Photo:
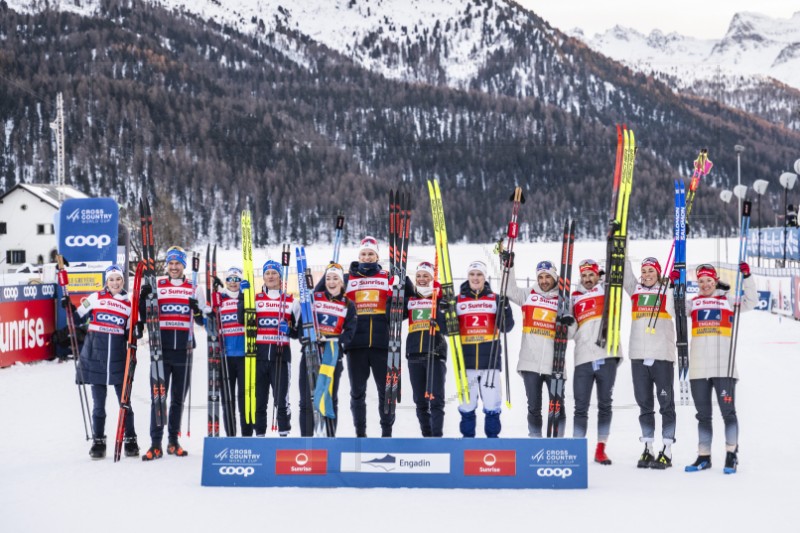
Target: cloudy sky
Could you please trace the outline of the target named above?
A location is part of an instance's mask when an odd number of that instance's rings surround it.
[[[531,9],[554,26],[565,31],[579,26],[590,37],[617,24],[634,28],[645,34],[657,28],[667,33],[675,31],[685,35],[693,35],[699,38],[718,39],[723,37],[734,14],[741,11],[757,12],[773,17],[790,18],[794,12],[800,11],[800,1],[794,0],[709,0],[702,2],[695,0],[670,0],[661,2],[621,0],[516,0],[522,5]]]

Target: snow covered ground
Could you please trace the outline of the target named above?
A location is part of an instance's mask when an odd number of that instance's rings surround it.
[[[51,362],[0,369],[0,531],[6,533],[46,531],[244,531],[290,527],[298,531],[354,531],[379,528],[384,531],[460,530],[530,531],[557,526],[560,531],[612,531],[616,533],[652,531],[743,531],[767,525],[771,531],[797,531],[796,489],[792,488],[800,470],[795,454],[800,437],[800,425],[791,403],[800,369],[800,323],[755,310],[743,316],[739,344],[740,471],[734,476],[723,476],[724,447],[720,420],[716,411],[713,470],[689,475],[682,468],[696,458],[696,427],[693,406],[678,406],[677,444],[673,447],[675,467],[667,471],[638,470],[635,463],[642,449],[627,360],[618,373],[613,424],[608,450],[613,466],[589,465],[589,490],[573,491],[493,491],[410,489],[274,489],[206,488],[199,485],[206,412],[204,349],[197,349],[193,377],[191,436],[181,439],[190,456],[181,459],[169,457],[147,465],[138,459],[91,461],[83,434],[72,364]],[[147,348],[142,346],[133,394],[136,425],[143,450],[148,446],[149,410]],[[526,437],[525,395],[520,377],[511,375],[512,409],[503,412],[503,436]],[[524,277],[526,267],[543,258],[559,260],[559,243],[517,244],[519,276]],[[725,260],[725,245],[715,240],[689,240],[687,253],[691,263]],[[468,261],[486,257],[489,246],[465,245],[452,247],[454,275],[461,276]],[[418,424],[408,399],[398,406],[395,436],[418,436]],[[669,245],[664,241],[631,241],[632,261],[654,254],[664,261]],[[340,436],[354,436],[348,406],[348,382],[342,383]],[[574,259],[602,257],[604,242],[577,242]],[[374,437],[378,431],[375,389],[368,387],[368,432]],[[458,416],[455,403],[447,406],[445,436],[458,437]],[[324,264],[330,256],[330,246],[310,248],[310,264]],[[410,266],[433,257],[432,247],[412,247]],[[117,407],[108,400],[107,435],[115,432]],[[293,366],[291,397],[296,427],[297,365]],[[516,364],[520,333],[510,333],[512,367]],[[279,255],[277,248],[255,253],[256,263]],[[594,450],[596,416],[590,413],[589,449]],[[236,261],[239,252],[226,252],[220,262],[220,268]],[[568,435],[571,431],[572,398],[568,381]],[[354,248],[342,250],[342,259],[354,258]],[[198,346],[205,346],[205,333],[197,329]],[[730,259],[737,255],[733,241],[729,246]],[[567,365],[572,365],[571,342]]]

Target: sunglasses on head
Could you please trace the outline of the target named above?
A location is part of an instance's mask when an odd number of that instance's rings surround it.
[[[542,261],[537,264],[536,270],[549,270],[554,268],[552,262],[548,261]]]

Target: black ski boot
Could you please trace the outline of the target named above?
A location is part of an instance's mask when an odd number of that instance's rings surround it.
[[[179,457],[184,457],[188,455],[188,451],[184,450],[177,440],[170,441],[167,448],[167,453],[170,455],[175,455]]]
[[[93,444],[90,449],[89,454],[91,458],[96,460],[105,458],[106,454],[106,437],[104,436],[102,437],[97,437],[93,438]]]
[[[672,466],[672,462],[670,457],[665,454],[666,445],[659,454],[656,460],[650,464],[651,468],[660,470],[664,470]]]
[[[639,459],[637,466],[639,468],[650,468],[654,460],[654,457],[650,451],[649,447],[646,445],[644,450]]]
[[[700,455],[693,464],[685,467],[685,472],[695,472],[703,470],[710,469],[712,465],[711,462],[711,455]]]
[[[163,457],[163,453],[162,449],[160,445],[153,444],[149,449],[142,457],[142,461],[151,461],[160,459]]]
[[[126,457],[135,457],[139,456],[140,452],[136,435],[131,437],[125,437],[124,444],[124,452]]]
[[[737,452],[730,452],[730,451],[726,453],[726,458],[725,465],[723,470],[725,474],[732,474],[736,473],[738,464],[738,459]]]

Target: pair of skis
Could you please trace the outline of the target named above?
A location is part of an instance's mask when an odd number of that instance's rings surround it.
[[[137,345],[138,341],[135,335],[135,327],[139,319],[139,308],[138,308],[142,277],[144,269],[144,264],[141,260],[137,265],[131,297],[131,311],[127,341],[125,370],[120,398],[120,405],[117,428],[115,436],[114,462],[119,462],[124,441],[125,421],[131,408],[130,398],[133,379],[137,361]]]
[[[632,187],[636,148],[634,132],[623,125],[617,126],[618,146],[612,194],[611,212],[613,217],[609,224],[604,289],[605,297],[601,325],[596,344],[607,351],[608,356],[618,357],[621,337],[621,316],[623,293],[624,270],[627,244],[627,224],[629,201]]]
[[[674,262],[673,269],[679,273],[679,277],[673,289],[673,296],[675,312],[676,344],[678,360],[678,369],[680,405],[689,405],[689,388],[688,375],[689,359],[688,336],[688,323],[686,311],[686,209],[685,183],[681,177],[675,181],[675,215],[673,248],[674,252]],[[660,290],[654,307],[658,310],[662,301]],[[668,282],[661,282],[665,293]],[[653,327],[650,331],[655,334],[655,319]],[[659,313],[656,312],[656,320]]]
[[[206,323],[208,354],[208,437],[220,437],[220,398],[223,405],[223,422],[227,436],[236,436],[235,407],[231,393],[228,372],[228,365],[222,330],[220,311],[220,296],[216,289],[217,277],[217,247],[209,244],[206,250],[206,275],[205,280],[206,300],[212,311],[206,319]]]
[[[547,437],[559,438],[559,424],[562,417],[565,394],[565,367],[568,331],[568,325],[562,322],[565,316],[571,316],[571,279],[575,233],[575,221],[566,220],[564,226],[562,244],[562,252],[558,283],[558,293],[554,343],[553,364],[550,377]]]
[[[241,214],[241,229],[243,260],[243,274],[248,286],[242,289],[244,300],[245,350],[244,391],[244,405],[245,423],[249,425],[255,424],[256,406],[256,347],[257,325],[255,307],[255,295],[254,274],[252,250],[252,229],[251,214],[249,210],[244,210]]]
[[[390,190],[389,197],[389,243],[390,273],[395,282],[392,288],[392,297],[389,312],[389,348],[387,356],[387,370],[385,388],[385,398],[384,413],[391,414],[395,413],[396,405],[401,399],[400,389],[402,345],[402,326],[404,315],[405,285],[408,250],[410,238],[411,202],[410,194],[398,191]]]
[[[152,289],[145,299],[145,318],[150,348],[150,390],[154,416],[154,422],[157,427],[163,427],[166,423],[167,410],[165,376],[161,340],[159,317],[159,308],[157,298],[157,285],[156,262],[152,212],[148,200],[143,197],[140,201],[140,211],[142,242],[142,260],[144,267],[142,274],[143,281]]]
[[[431,206],[437,257],[441,260],[441,288],[447,331],[450,338],[450,351],[453,363],[458,400],[460,404],[470,403],[469,383],[467,379],[460,334],[459,322],[456,312],[456,296],[453,283],[443,204],[438,180],[427,180]]]
[[[496,373],[497,363],[500,351],[504,352],[506,395],[506,407],[511,408],[510,395],[510,378],[508,358],[508,343],[505,334],[505,309],[508,301],[507,293],[510,274],[510,270],[513,266],[514,254],[513,248],[519,233],[518,216],[521,205],[525,200],[521,187],[516,187],[510,199],[512,203],[512,212],[507,231],[507,243],[505,247],[508,258],[502,265],[502,273],[499,288],[499,296],[493,337],[493,341],[488,364],[487,387],[494,387],[494,377]],[[504,343],[500,342],[500,332],[504,333]],[[498,246],[502,249],[502,240]]]
[[[334,436],[333,416],[322,416],[317,401],[317,383],[321,365],[318,326],[314,306],[313,291],[314,285],[311,271],[307,264],[307,260],[304,247],[296,247],[296,253],[299,293],[299,300],[303,325],[301,333],[301,344],[306,367],[307,388],[314,421],[314,436],[326,435],[330,437]],[[327,415],[333,415],[333,410],[331,410]]]

